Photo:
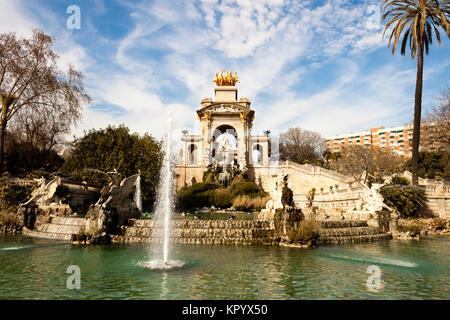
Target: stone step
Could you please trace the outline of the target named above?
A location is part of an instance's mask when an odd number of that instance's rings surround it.
[[[245,239],[232,237],[228,238],[195,238],[177,237],[173,237],[170,241],[171,243],[184,244],[243,244],[248,245],[277,244],[278,242],[273,239],[267,238],[266,237],[262,238]],[[162,239],[155,238],[149,237],[127,236],[123,236],[113,235],[111,238],[113,243],[162,243]]]
[[[369,227],[352,227],[350,228],[324,228],[319,231],[320,236],[323,237],[349,236],[370,235],[380,234],[377,228]]]
[[[369,235],[347,236],[340,236],[334,237],[320,238],[319,240],[319,244],[332,244],[349,243],[370,242],[374,241],[379,240],[391,239],[392,237],[391,233],[377,233],[379,234]]]
[[[255,238],[267,236],[273,236],[274,231],[258,228],[242,229],[244,228],[230,229],[218,228],[200,229],[178,228],[171,228],[170,232],[172,237],[191,237],[202,238],[215,237],[213,238],[230,237]],[[123,234],[124,236],[143,237],[151,237],[153,228],[144,227],[140,227],[132,226],[125,229]]]
[[[182,219],[176,219],[171,222],[172,228],[180,228],[203,229],[207,229],[211,228],[220,229],[242,229],[259,228],[266,229],[270,228],[270,223],[265,221],[251,220],[204,220]],[[130,219],[128,225],[135,227],[140,227],[153,228],[153,220],[135,219]]]
[[[86,219],[82,218],[65,217],[61,217],[53,216],[55,217],[51,217],[51,222],[52,224],[63,225],[85,226]]]
[[[355,221],[335,220],[329,220],[327,221],[320,221],[322,229],[323,228],[343,228],[362,227],[366,227],[368,226],[367,221],[363,220],[359,221]]]
[[[50,223],[43,223],[45,224],[41,224],[36,227],[36,231],[49,233],[64,234],[72,235],[73,234],[77,234],[82,230],[83,230],[84,226],[74,225],[62,225]]]
[[[30,230],[26,228],[23,228],[22,233],[24,235],[37,238],[47,239],[58,240],[62,240],[67,241],[71,239],[71,235],[70,234],[62,233],[56,233],[33,230]]]

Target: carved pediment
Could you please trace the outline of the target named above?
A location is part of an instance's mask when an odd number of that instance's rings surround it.
[[[230,103],[221,103],[219,104],[212,104],[199,110],[199,112],[206,113],[211,113],[213,112],[226,113],[232,112],[237,113],[244,112],[248,112],[251,110],[247,107]]]

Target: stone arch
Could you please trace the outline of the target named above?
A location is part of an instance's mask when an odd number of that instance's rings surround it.
[[[233,164],[235,161],[233,154],[238,148],[238,135],[237,130],[232,126],[227,124],[223,124],[218,126],[213,130],[212,139],[212,144],[211,157],[221,162],[221,151],[219,150],[219,146],[225,138],[224,133],[228,134],[228,140],[230,143],[233,151],[232,151],[230,156]]]
[[[215,142],[222,134],[227,133],[234,137],[235,140],[238,141],[238,135],[237,130],[232,126],[227,124],[223,124],[218,126],[213,130],[212,139],[212,141]]]

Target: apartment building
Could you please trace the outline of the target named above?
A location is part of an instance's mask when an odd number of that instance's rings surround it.
[[[366,131],[346,134],[329,137],[326,138],[325,144],[326,148],[332,152],[339,152],[343,146],[356,145],[377,146],[389,149],[407,158],[411,158],[412,146],[413,127],[410,125],[408,126],[394,127],[390,128],[378,127],[372,128]]]

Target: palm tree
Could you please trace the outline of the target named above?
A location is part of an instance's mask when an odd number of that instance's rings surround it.
[[[449,21],[450,13],[450,0],[383,0],[383,21],[390,17],[390,21],[385,26],[383,37],[388,29],[392,26],[388,47],[392,44],[392,55],[395,52],[399,39],[403,36],[401,43],[401,55],[405,55],[406,47],[409,40],[410,53],[413,60],[417,51],[417,72],[415,96],[413,134],[412,157],[412,179],[413,185],[418,185],[418,155],[420,136],[421,108],[422,98],[423,70],[424,49],[427,55],[429,52],[429,47],[432,43],[433,32],[434,33],[440,47],[441,41],[439,30],[441,26],[450,39],[450,25]]]

